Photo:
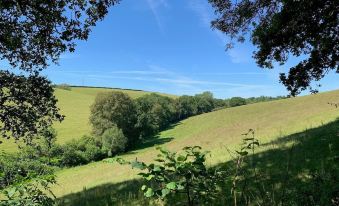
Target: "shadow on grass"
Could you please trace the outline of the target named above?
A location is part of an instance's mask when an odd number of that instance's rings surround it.
[[[317,128],[306,130],[302,132],[280,138],[262,146],[265,147],[265,151],[252,155],[248,156],[248,164],[244,166],[244,171],[248,172],[246,176],[251,177],[245,182],[239,181],[238,186],[243,189],[245,184],[247,189],[242,191],[244,195],[240,197],[238,205],[246,205],[245,200],[246,194],[251,194],[247,197],[246,201],[256,205],[334,205],[339,204],[339,119],[335,121]],[[82,205],[86,206],[109,205],[152,205],[143,196],[140,190],[141,181],[135,180],[120,183],[103,185],[74,194],[67,195],[59,199],[62,205],[69,206]],[[233,205],[230,194],[232,175],[225,178],[225,182],[221,185],[222,190],[217,201],[208,205]],[[225,169],[234,175],[234,161],[231,161],[218,165],[216,167]],[[250,163],[252,160],[256,169],[254,174]]]
[[[145,138],[145,140],[144,140],[132,148],[132,150],[132,151],[125,153],[128,154],[134,154],[137,152],[133,151],[133,150],[137,150],[144,149],[146,148],[155,146],[164,144],[169,142],[173,140],[175,138],[171,137],[160,137],[160,134],[158,134],[153,136]],[[177,126],[181,124],[181,122],[176,122],[178,123],[174,123],[163,129],[161,130],[163,131],[167,130],[172,129]]]
[[[169,142],[175,138],[171,137],[165,137],[161,138],[158,136],[154,136],[156,137],[153,137],[143,141],[142,143],[134,148],[135,150],[144,149],[150,147],[161,145]]]
[[[339,118],[337,120],[322,126],[279,138],[269,143],[261,145],[267,150],[263,152],[248,156],[247,165],[243,168],[249,178],[245,181],[239,181],[238,188],[247,188],[242,191],[247,194],[247,200],[258,205],[339,205]],[[228,162],[218,166],[227,169],[234,167],[234,163]],[[228,184],[224,184],[224,191],[230,191],[230,180]],[[242,204],[246,201],[243,199]]]
[[[141,193],[140,188],[142,186],[142,182],[139,180],[131,180],[120,183],[114,184],[105,184],[89,189],[84,189],[82,192],[70,194],[62,197],[62,198],[57,199],[57,205],[62,206],[102,206],[125,205],[138,205],[136,206],[153,205],[148,199],[144,198],[143,193]]]

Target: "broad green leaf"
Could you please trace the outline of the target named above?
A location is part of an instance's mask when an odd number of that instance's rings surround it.
[[[143,170],[147,167],[146,166],[144,163],[136,161],[133,161],[131,164],[132,168],[136,168],[142,170]]]
[[[143,191],[148,187],[145,185],[143,185],[141,188],[142,192]]]
[[[154,194],[154,190],[153,192],[152,188],[148,188],[146,192],[144,193],[145,197],[152,197]]]
[[[145,179],[149,181],[155,177],[154,175],[149,175],[149,176],[145,178]]]
[[[12,197],[15,193],[17,190],[14,186],[13,188],[12,188],[8,190],[7,189],[7,193],[8,197]]]
[[[155,165],[153,170],[157,172],[161,171],[161,167],[157,165]]]
[[[167,184],[166,187],[167,188],[171,190],[174,190],[176,187],[176,183],[175,182],[171,182]]]
[[[180,155],[179,157],[178,155],[177,161],[185,161],[187,158],[187,156]]]

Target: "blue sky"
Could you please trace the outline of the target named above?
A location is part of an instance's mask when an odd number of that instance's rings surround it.
[[[59,65],[51,65],[44,73],[55,83],[66,83],[74,85],[99,86],[138,89],[168,93],[180,95],[185,94],[193,94],[205,91],[212,91],[217,98],[225,98],[239,95],[244,97],[266,95],[274,96],[287,94],[286,89],[278,82],[278,74],[297,62],[293,57],[285,66],[278,66],[273,70],[267,70],[259,68],[251,57],[255,48],[249,43],[237,44],[235,48],[226,52],[225,45],[227,41],[226,37],[217,31],[210,28],[210,22],[213,18],[213,12],[206,0],[124,0],[118,5],[111,8],[108,16],[94,28],[87,42],[79,42],[74,54],[62,54]],[[339,88],[338,75],[330,74],[321,82],[323,86],[320,90],[325,91]]]

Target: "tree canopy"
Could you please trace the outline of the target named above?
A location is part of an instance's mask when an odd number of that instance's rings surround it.
[[[229,105],[230,107],[234,107],[244,105],[246,105],[246,99],[245,99],[241,97],[232,97],[229,101]]]
[[[39,0],[32,1],[24,0],[6,0],[0,2],[0,104],[0,135],[7,137],[13,137],[18,140],[24,138],[27,142],[43,128],[47,128],[53,121],[57,120],[61,121],[63,118],[59,113],[56,105],[57,101],[53,93],[53,89],[50,82],[47,78],[40,75],[39,72],[44,69],[51,63],[57,63],[61,54],[67,51],[73,52],[76,45],[76,40],[87,40],[92,27],[100,20],[104,18],[108,11],[108,7],[117,4],[120,0],[55,0],[51,1]],[[3,67],[8,64],[16,72],[10,72],[8,68]]]
[[[25,0],[21,1],[15,0],[0,1],[0,60],[7,60],[12,67],[21,69],[25,71],[40,70],[47,67],[49,60],[56,64],[61,53],[68,51],[73,52],[75,48],[76,44],[74,40],[86,40],[91,30],[91,27],[95,26],[97,21],[102,20],[108,11],[108,7],[119,2],[119,0],[55,0],[51,1],[39,0],[31,1]]]
[[[235,39],[240,42],[244,42],[247,36],[258,49],[254,53],[254,57],[259,66],[265,68],[274,68],[274,61],[282,65],[287,61],[289,56],[292,55],[302,59],[299,63],[291,67],[287,74],[283,73],[280,74],[280,80],[285,86],[292,96],[294,96],[307,89],[313,90],[310,84],[314,81],[318,81],[332,70],[339,74],[339,68],[337,63],[339,60],[339,1],[329,0],[244,0],[237,1],[227,0],[209,0],[215,11],[217,17],[212,23],[212,28],[219,30],[227,35],[232,39]],[[233,42],[227,45],[229,48],[233,46]]]
[[[128,139],[130,144],[134,140],[138,138],[138,134],[135,134],[134,126],[137,120],[136,115],[136,108],[134,103],[132,99],[126,94],[122,92],[110,92],[106,93],[101,93],[97,95],[95,101],[91,107],[91,112],[90,121],[93,126],[93,133],[97,136],[101,136],[108,130],[114,127],[117,127],[121,129],[123,133]]]

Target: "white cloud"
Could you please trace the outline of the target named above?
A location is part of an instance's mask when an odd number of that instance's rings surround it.
[[[224,45],[227,43],[227,39],[225,35],[223,35],[220,31],[211,29],[211,21],[215,18],[211,9],[208,9],[211,7],[208,3],[207,1],[199,0],[189,0],[189,8],[195,12],[198,16],[200,19],[202,23],[202,25],[211,30],[215,33],[216,37],[221,41],[222,45]]]
[[[118,71],[112,71],[108,73],[115,74],[140,74],[147,75],[162,74],[166,74],[166,72],[157,71],[143,70],[122,70]]]
[[[159,12],[159,8],[169,8],[169,4],[168,4],[167,0],[146,0],[150,8],[158,26],[159,30],[163,33],[164,33],[164,25],[162,21],[161,16]]]
[[[112,71],[108,73],[100,75],[86,75],[86,77],[100,79],[123,79],[128,80],[143,81],[160,83],[165,84],[168,86],[174,87],[179,90],[186,91],[201,91],[210,90],[212,91],[217,88],[220,89],[220,87],[225,88],[260,88],[265,86],[263,85],[255,85],[238,83],[228,82],[211,81],[207,80],[194,79],[190,78],[183,74],[177,73],[165,68],[154,65],[149,65],[149,70]],[[230,73],[231,75],[246,74],[246,73]],[[247,73],[249,75],[257,75],[257,73]],[[217,72],[216,75],[220,75]]]
[[[266,73],[254,72],[204,72],[200,73],[194,73],[194,75],[205,75],[218,76],[222,75],[220,76],[226,76],[241,75],[239,76],[244,75],[267,75]]]
[[[231,41],[230,40],[225,34],[224,34],[218,30],[214,29],[212,30],[211,25],[211,21],[215,19],[215,17],[213,13],[213,11],[207,1],[201,0],[189,0],[189,8],[195,12],[198,16],[203,25],[207,28],[213,31],[215,35],[220,41],[223,47],[224,46]],[[240,46],[239,45],[235,48],[229,49],[227,53],[233,63],[247,63],[251,61],[252,53],[250,50],[246,49],[246,45]]]

